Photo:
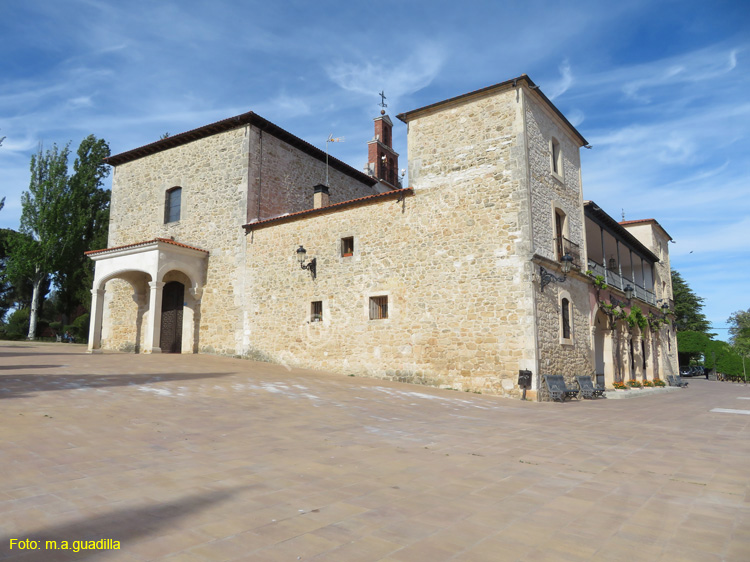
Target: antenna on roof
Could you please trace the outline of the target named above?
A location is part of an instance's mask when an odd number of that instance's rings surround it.
[[[333,142],[345,142],[343,137],[334,138],[330,133],[326,141],[326,173],[325,184],[328,188],[329,186],[328,160],[328,143]]]
[[[625,219],[625,216],[624,207],[622,210],[622,220],[624,223]]]

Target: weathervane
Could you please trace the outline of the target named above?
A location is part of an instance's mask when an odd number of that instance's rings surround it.
[[[325,184],[328,188],[329,184],[328,163],[328,143],[333,142],[345,142],[343,137],[338,137],[334,138],[331,132],[328,137],[326,141],[326,175]]]

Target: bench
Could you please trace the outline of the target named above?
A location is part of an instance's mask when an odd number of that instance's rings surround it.
[[[568,388],[565,383],[564,377],[561,375],[543,375],[544,382],[550,397],[552,401],[559,400],[563,403],[567,397],[575,397],[579,399],[579,391]]]
[[[602,397],[606,389],[598,386],[594,386],[592,381],[591,376],[576,376],[576,380],[579,386],[581,393],[584,398],[593,398]]]
[[[684,388],[688,386],[687,382],[682,381],[681,377],[673,375],[667,375],[667,379],[670,386],[680,387]]]

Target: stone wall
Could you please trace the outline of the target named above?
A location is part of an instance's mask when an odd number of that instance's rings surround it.
[[[326,163],[307,154],[271,135],[253,127],[250,134],[252,141],[250,148],[250,185],[247,206],[247,222],[265,219],[313,208],[313,186],[326,183]],[[370,195],[377,193],[371,186],[329,166],[328,173],[330,192],[330,204],[337,203]]]
[[[191,142],[117,166],[113,181],[109,247],[134,243],[160,237],[174,239],[182,243],[210,251],[202,306],[203,312],[200,330],[200,346],[218,353],[233,354],[237,352],[242,325],[241,296],[245,288],[241,271],[244,260],[245,237],[241,226],[246,220],[250,127],[242,127]],[[182,186],[180,221],[164,224],[165,191],[175,186]],[[108,347],[120,347],[123,343],[114,332]],[[116,312],[105,313],[105,333],[107,317],[119,322]]]
[[[524,99],[530,182],[531,205],[533,216],[533,236],[535,253],[551,260],[557,259],[555,252],[555,208],[564,211],[567,220],[566,231],[563,235],[579,247],[581,261],[577,262],[585,271],[584,222],[582,192],[580,181],[580,145],[565,129],[558,117],[532,95],[526,94]],[[550,142],[553,137],[559,142],[562,156],[562,174],[555,174],[551,168],[551,155]]]
[[[399,203],[391,200],[262,227],[249,234],[247,265],[249,286],[244,346],[248,357],[310,367],[324,368],[347,374],[361,374],[484,392],[517,395],[518,369],[535,368],[534,331],[527,196],[525,190],[525,163],[520,112],[514,93],[506,92],[421,116],[409,122],[409,152],[411,184],[416,194]],[[389,316],[387,320],[369,320],[368,305],[371,296],[388,296]],[[296,262],[295,249],[300,243],[317,262],[317,277],[314,281]],[[354,256],[340,257],[341,237],[355,238]],[[323,302],[323,322],[309,322],[312,301]]]
[[[250,216],[257,215],[259,197],[263,217],[291,213],[313,207],[313,185],[325,182],[325,163],[252,126],[243,126],[118,165],[113,178],[109,247],[131,244],[159,237],[172,238],[179,242],[209,251],[205,288],[202,295],[198,348],[205,352],[233,355],[241,354],[245,319],[244,296],[248,288],[245,276],[245,234],[242,228]],[[128,299],[132,300],[132,291],[111,282],[112,292],[106,299],[103,333],[108,335],[101,344],[106,348],[136,348],[135,329],[125,327],[135,319],[113,311],[129,309]],[[331,204],[372,194],[376,192],[368,185],[333,168],[329,169]],[[180,220],[164,224],[165,191],[175,186],[182,187]]]
[[[564,236],[579,248],[575,267],[586,269],[585,237],[579,154],[580,145],[557,116],[534,95],[523,89],[526,127],[534,253],[549,261],[542,260],[541,264],[549,272],[561,277],[555,249],[555,214],[557,208],[565,214],[566,221]],[[538,364],[539,374],[563,374],[567,382],[573,384],[575,375],[594,375],[594,366],[589,295],[590,283],[574,271],[564,282],[553,282],[538,292],[536,304],[537,324]],[[563,340],[561,304],[564,297],[571,302],[571,337]],[[554,173],[551,164],[551,141],[554,137],[561,148],[561,174]],[[537,275],[540,265],[534,265]]]

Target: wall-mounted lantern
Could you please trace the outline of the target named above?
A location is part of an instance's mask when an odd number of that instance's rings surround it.
[[[300,246],[296,251],[297,259],[300,264],[301,269],[310,271],[312,278],[315,279],[316,277],[316,258],[312,258],[309,263],[305,264],[306,256],[307,252],[301,244]]]
[[[541,265],[540,268],[540,283],[542,292],[546,285],[552,282],[564,282],[572,267],[573,261],[573,257],[567,252],[561,259],[561,270],[563,274],[563,277],[558,277],[544,269]]]
[[[629,284],[624,288],[624,290],[625,296],[628,301],[632,300],[633,297],[635,292],[633,287]]]

